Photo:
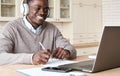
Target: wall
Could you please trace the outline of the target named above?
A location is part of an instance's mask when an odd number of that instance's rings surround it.
[[[102,4],[103,8],[102,13],[103,11],[103,17],[102,15],[103,19],[102,17],[103,21],[103,25],[106,26],[120,26],[120,0],[101,0],[104,2]]]

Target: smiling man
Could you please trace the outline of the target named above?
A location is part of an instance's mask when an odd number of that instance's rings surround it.
[[[29,9],[28,14],[22,18],[17,19],[7,23],[4,28],[0,36],[0,65],[7,64],[33,64],[35,65],[48,63],[47,62],[50,57],[61,59],[72,59],[76,58],[76,51],[74,47],[64,38],[59,30],[51,23],[45,21],[49,13],[49,11],[48,0],[27,0],[27,2]],[[41,43],[45,48],[44,50],[41,45],[38,43]]]

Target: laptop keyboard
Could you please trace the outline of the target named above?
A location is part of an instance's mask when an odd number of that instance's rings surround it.
[[[59,67],[69,68],[73,68],[75,70],[82,70],[83,69],[88,70],[92,70],[93,65],[94,61],[95,60],[89,60],[87,61],[79,62],[70,64],[62,65]]]
[[[92,70],[93,66],[93,64],[90,64],[82,66],[78,67],[80,68],[84,68],[85,69]]]

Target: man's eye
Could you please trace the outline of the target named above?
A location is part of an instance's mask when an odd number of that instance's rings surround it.
[[[46,12],[50,9],[47,7],[45,8],[39,7],[34,8],[38,11],[41,10],[45,12]]]
[[[40,7],[38,8],[37,9],[37,10],[41,10],[41,7]]]

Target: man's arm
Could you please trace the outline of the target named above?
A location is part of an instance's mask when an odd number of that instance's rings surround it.
[[[22,54],[18,53],[20,54],[7,53],[0,53],[0,65],[9,64],[32,64],[32,55],[34,54],[26,54],[22,53],[24,54],[20,53]]]
[[[32,55],[34,54],[30,53],[32,54],[26,53],[16,53],[14,50],[14,45],[15,47],[14,40],[13,31],[10,26],[5,26],[4,30],[3,31],[0,35],[0,65],[7,64],[22,64],[20,63],[31,64],[32,62]]]
[[[14,44],[15,43],[11,42],[13,41],[3,35],[1,33],[0,38],[0,65],[7,64],[21,64],[22,63],[27,64],[31,64],[32,62],[32,55],[34,54],[21,53],[17,54],[16,52],[15,54],[13,50]]]
[[[74,47],[69,43],[67,39],[64,38],[59,30],[57,30],[56,37],[56,47],[59,47],[64,49],[65,50],[69,51],[69,55],[70,54],[68,58],[68,59],[72,59],[76,58],[76,51]]]

